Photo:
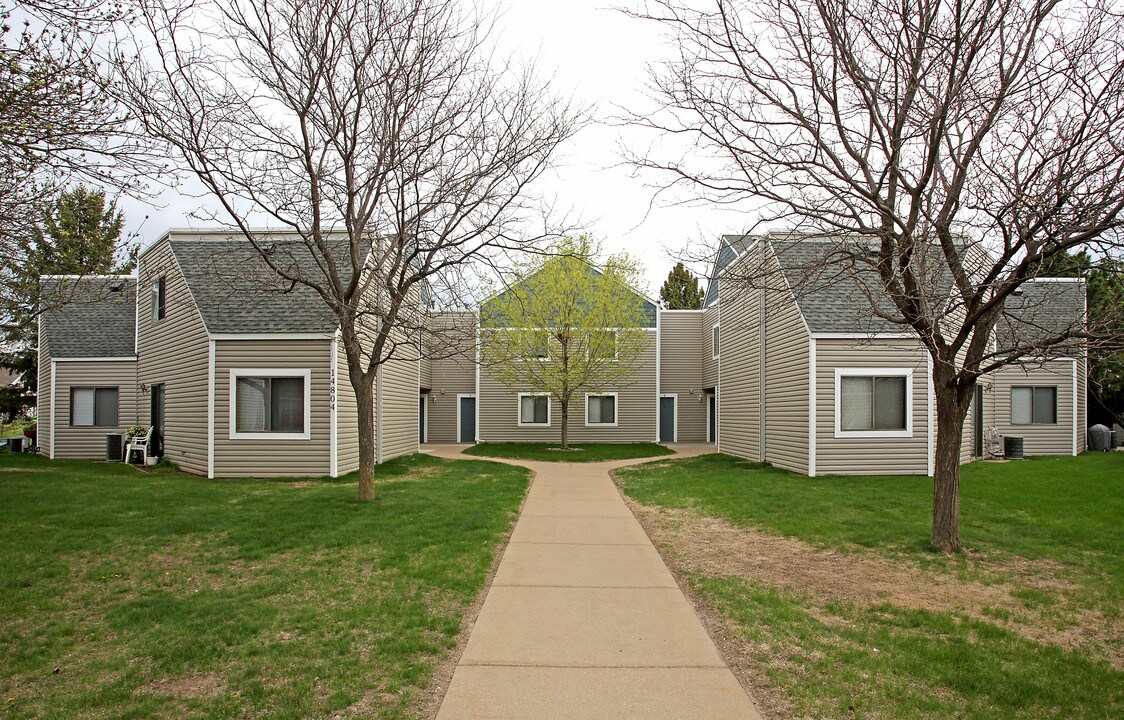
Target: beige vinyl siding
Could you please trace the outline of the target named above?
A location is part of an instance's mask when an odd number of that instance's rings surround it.
[[[766,461],[777,466],[804,474],[808,473],[809,439],[809,334],[794,300],[786,285],[783,290],[770,290],[766,311],[766,361],[765,365],[766,445]]]
[[[138,290],[138,382],[149,386],[160,383],[165,385],[165,412],[164,447],[165,457],[185,471],[205,475],[208,471],[208,419],[209,341],[202,319],[185,283],[168,241],[165,237],[144,254],[140,259]],[[165,276],[165,318],[159,321],[152,320],[151,282],[161,275]]]
[[[704,311],[662,311],[659,316],[660,330],[660,394],[676,394],[677,438],[679,442],[706,442],[706,405],[703,395],[702,363],[703,345],[703,321]]]
[[[1008,366],[994,373],[990,398],[992,402],[994,423],[1002,436],[1018,436],[1024,438],[1024,453],[1028,455],[1070,455],[1073,450],[1073,412],[1074,408],[1073,379],[1073,360],[1052,360],[1023,366]],[[1057,424],[1041,425],[1012,425],[1011,420],[1011,388],[1017,386],[1057,386]],[[1078,405],[1079,432],[1082,424]]]
[[[221,477],[308,476],[328,475],[330,471],[330,420],[329,407],[330,341],[323,339],[303,340],[216,340],[215,388],[215,475]],[[231,369],[273,369],[309,370],[311,374],[310,440],[265,439],[230,439],[231,420],[230,415]]]
[[[632,378],[632,384],[626,387],[603,387],[605,392],[617,392],[617,427],[585,427],[586,404],[584,391],[576,394],[571,402],[569,424],[569,438],[571,442],[655,442],[657,437],[656,358],[655,332],[653,328],[650,332],[651,343],[637,362],[637,369]],[[555,400],[551,402],[550,427],[519,427],[518,422],[518,392],[534,392],[531,388],[517,390],[508,387],[497,381],[485,368],[481,368],[478,404],[480,440],[486,442],[557,442],[560,438],[561,408]]]
[[[106,435],[112,433],[122,433],[130,426],[141,423],[138,416],[137,365],[135,361],[78,361],[59,359],[55,366],[55,408],[56,412],[54,458],[93,459],[105,459]],[[71,387],[118,387],[118,424],[113,427],[75,427],[70,425]]]
[[[928,387],[926,354],[918,343],[905,340],[838,340],[820,338],[816,343],[816,475],[839,474],[928,474]],[[904,438],[835,437],[835,372],[836,368],[905,368],[913,371],[912,394],[912,435]]]
[[[723,298],[719,312],[721,327],[720,342],[721,366],[718,412],[718,447],[722,452],[761,462],[761,403],[760,322],[760,289],[746,287]],[[704,358],[711,357],[711,322],[705,322],[706,340]]]
[[[337,473],[341,475],[357,470],[359,466],[359,440],[357,403],[355,394],[351,384],[344,345],[340,342],[336,344],[337,363],[336,384],[337,410]]]
[[[720,313],[720,303],[716,303],[703,311],[701,356],[702,362],[702,380],[704,388],[713,388],[719,384],[719,361],[713,357],[712,348],[712,329],[714,324],[719,323]],[[723,338],[720,330],[720,355]]]
[[[51,362],[47,343],[41,334],[38,360],[37,377],[36,440],[41,455],[48,456],[50,452],[51,426],[51,369]]]
[[[380,391],[377,395],[381,404],[381,453],[380,462],[403,455],[417,452],[419,448],[419,424],[418,411],[419,395],[417,354],[415,349],[412,359],[392,359],[383,364],[378,380]]]
[[[457,420],[458,404],[457,395],[471,395],[476,393],[476,372],[474,340],[472,334],[475,324],[474,313],[445,313],[435,322],[445,322],[462,329],[450,339],[451,347],[441,350],[442,357],[432,360],[431,402],[427,405],[428,419],[428,443],[457,443]]]

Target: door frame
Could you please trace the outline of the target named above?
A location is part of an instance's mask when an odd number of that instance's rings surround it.
[[[479,436],[477,395],[473,393],[456,394],[456,443],[462,443],[461,422],[461,402],[462,398],[474,398],[474,413],[476,426],[473,440],[469,441],[474,443]]]
[[[706,411],[706,425],[707,429],[706,442],[717,445],[718,441],[717,430],[717,393],[705,393]],[[713,404],[713,413],[711,408]]]
[[[673,439],[670,441],[674,443],[678,442],[678,430],[679,426],[678,419],[678,393],[660,393],[659,398],[660,402],[658,407],[657,420],[658,431],[662,429],[662,400],[670,397],[673,401],[673,410],[672,414],[673,428]],[[662,432],[658,432],[658,437],[662,436]],[[664,442],[661,437],[660,442]]]
[[[432,393],[419,393],[419,410],[421,417],[419,424],[419,443],[426,444],[429,442],[429,436],[428,423],[430,414],[429,409]]]

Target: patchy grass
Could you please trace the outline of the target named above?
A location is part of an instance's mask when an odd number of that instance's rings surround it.
[[[546,443],[481,443],[466,448],[463,453],[474,456],[552,462],[599,462],[665,456],[675,454],[669,448],[653,443],[587,443],[571,445],[570,450],[562,451],[558,445]]]
[[[5,717],[361,717],[414,718],[432,672],[454,646],[462,617],[484,583],[495,550],[513,522],[530,477],[524,469],[485,462],[449,462],[421,455],[381,465],[376,501],[366,504],[355,501],[355,477],[321,481],[211,480],[175,473],[143,473],[125,466],[4,455],[0,465],[0,508],[0,689]]]
[[[975,463],[962,472],[961,536],[970,553],[949,558],[928,550],[932,495],[931,480],[913,477],[806,477],[724,456],[707,456],[648,464],[616,471],[624,491],[637,501],[640,516],[678,574],[687,581],[725,640],[722,646],[778,717],[872,718],[955,717],[980,718],[1103,718],[1124,716],[1124,642],[1120,627],[1124,588],[1124,454],[1086,454],[1076,458],[1038,458],[1008,463]]]

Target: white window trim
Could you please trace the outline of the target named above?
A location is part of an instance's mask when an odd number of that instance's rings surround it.
[[[711,339],[712,349],[712,359],[719,359],[720,357],[721,344],[720,327],[720,323],[716,323],[712,325]],[[718,353],[714,352],[715,346],[715,331],[718,331]]]
[[[595,329],[590,332],[604,332],[611,333],[614,338],[614,357],[607,362],[619,362],[619,328],[606,328],[604,329]],[[591,359],[591,343],[587,341],[586,354],[585,352],[587,360]]]
[[[275,368],[232,368],[229,373],[229,440],[309,440],[311,423],[311,369]],[[238,432],[236,420],[236,385],[238,377],[287,377],[299,377],[304,379],[304,431],[299,433],[291,432]]]
[[[547,428],[552,427],[552,405],[550,393],[534,392],[519,392],[517,398],[516,416],[518,427]],[[547,423],[523,422],[521,414],[522,400],[524,396],[541,397],[547,397]]]
[[[619,394],[616,392],[592,392],[585,394],[584,423],[586,427],[602,428],[607,427],[617,427],[619,422],[620,409],[619,404]],[[588,419],[588,406],[590,397],[606,397],[611,395],[614,399],[614,422],[610,423],[590,423]]]
[[[887,367],[885,368],[835,368],[834,407],[834,438],[913,438],[913,373],[913,368]],[[841,380],[843,376],[854,377],[889,377],[898,376],[906,378],[905,399],[905,430],[842,430],[841,425]]]
[[[515,362],[524,363],[528,362],[547,363],[551,363],[551,336],[549,332],[542,328],[527,328],[526,332],[538,333],[540,332],[545,334],[546,346],[546,351],[545,355],[539,356],[529,356],[521,355],[515,359]]]

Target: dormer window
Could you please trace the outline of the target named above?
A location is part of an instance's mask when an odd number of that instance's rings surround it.
[[[152,317],[154,321],[159,321],[165,318],[166,307],[165,306],[166,294],[165,290],[166,286],[165,280],[165,276],[161,276],[153,280],[151,289],[152,301]]]

